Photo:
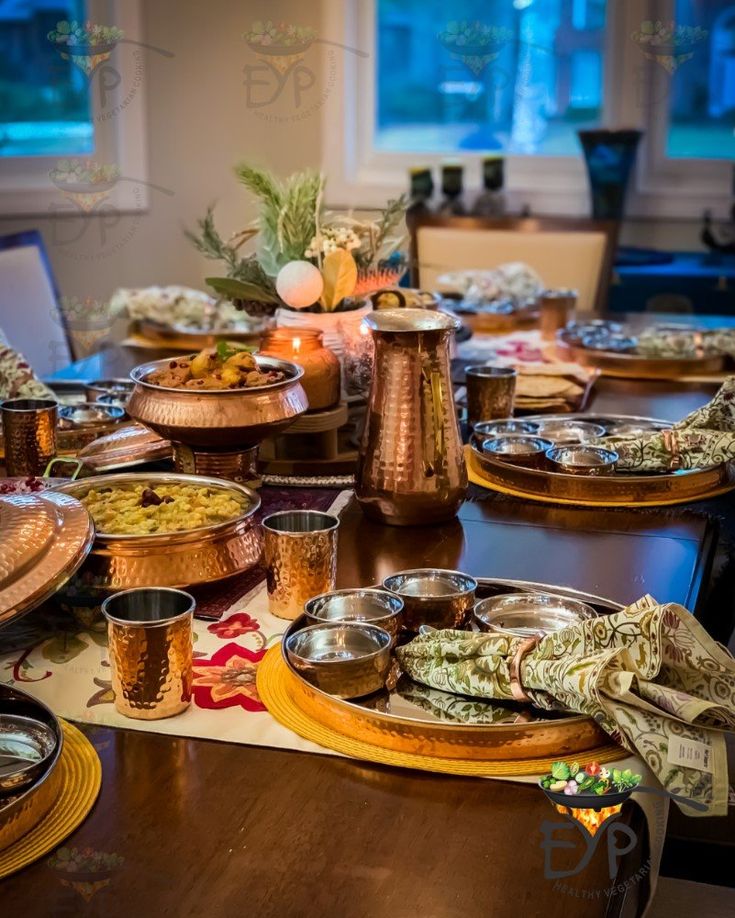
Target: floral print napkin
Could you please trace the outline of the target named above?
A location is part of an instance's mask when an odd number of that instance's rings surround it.
[[[39,380],[30,366],[23,356],[5,343],[0,333],[0,401],[13,398],[55,398],[54,394],[44,383]]]
[[[728,777],[724,730],[735,730],[735,659],[712,639],[688,611],[677,604],[660,605],[648,595],[621,612],[592,619],[544,637],[525,657],[520,668],[521,684],[534,705],[545,710],[569,710],[590,716],[617,742],[643,759],[667,791],[706,806],[702,815],[722,815],[727,812]],[[510,665],[523,639],[499,634],[443,630],[423,634],[396,651],[403,671],[415,681],[432,688],[476,698],[511,699]],[[687,807],[687,815],[698,812]]]
[[[605,437],[600,443],[612,448],[619,454],[617,468],[622,471],[646,472],[713,467],[735,458],[735,375],[725,381],[711,402],[693,412],[670,429],[631,439],[615,437]]]

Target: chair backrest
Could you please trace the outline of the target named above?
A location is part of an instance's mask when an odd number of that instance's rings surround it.
[[[73,361],[66,321],[60,306],[48,259],[40,234],[36,230],[0,237],[0,330],[11,347],[23,354],[38,377],[48,376]]]
[[[490,269],[507,262],[524,262],[537,271],[547,288],[575,288],[579,293],[578,308],[580,312],[604,311],[616,247],[618,224],[612,221],[554,217],[505,217],[493,218],[413,213],[409,215],[412,249],[412,284],[423,289],[435,289],[440,274],[463,269]]]

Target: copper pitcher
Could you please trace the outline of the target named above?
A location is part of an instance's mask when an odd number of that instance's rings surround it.
[[[356,479],[356,497],[367,517],[396,526],[438,523],[454,517],[463,501],[467,487],[467,476],[450,375],[449,351],[450,337],[457,327],[457,321],[444,313],[412,308],[375,312],[364,320],[372,332],[375,344],[375,359],[366,422],[361,444]]]

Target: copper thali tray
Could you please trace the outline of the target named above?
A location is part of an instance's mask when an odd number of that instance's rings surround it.
[[[58,767],[63,745],[63,735],[59,722],[47,707],[23,692],[0,683],[0,712],[32,717],[49,725],[57,736],[56,749],[50,757],[47,769],[27,790],[11,797],[0,798],[0,851],[4,850],[17,841],[44,819],[56,800],[59,792],[60,773]]]
[[[233,341],[249,344],[258,345],[265,330],[265,326],[251,330],[232,330],[224,329],[216,330],[200,329],[179,325],[170,325],[149,319],[142,319],[137,322],[138,331],[142,336],[171,349],[196,350],[215,346],[218,341]]]
[[[533,500],[589,506],[659,506],[690,502],[714,496],[735,487],[735,471],[729,462],[712,468],[643,474],[620,472],[605,476],[572,475],[524,467],[495,459],[480,450],[479,445],[473,440],[466,448],[470,471],[477,483],[489,488]],[[572,414],[558,416],[564,419],[578,419],[607,426],[614,422],[647,423],[670,428],[670,423],[656,419],[619,415]],[[523,419],[549,421],[553,416],[540,415]]]
[[[554,714],[514,703],[483,700],[442,692],[417,683],[403,673],[388,683],[390,687],[364,698],[344,700],[328,694],[310,684],[292,667],[285,652],[285,637],[311,623],[303,616],[289,625],[281,646],[282,658],[291,676],[288,690],[292,700],[305,714],[345,736],[364,741],[393,751],[476,761],[509,761],[557,758],[589,752],[607,754],[607,761],[619,756],[620,751],[592,719],[579,715]],[[481,580],[478,595],[540,590],[543,586],[522,581]],[[603,613],[622,609],[619,604],[564,587],[563,594],[587,602]]]
[[[584,366],[598,368],[603,375],[626,378],[649,379],[676,379],[682,377],[716,374],[724,372],[727,359],[724,355],[705,355],[689,358],[655,357],[586,348],[580,345],[573,344],[565,338],[563,329],[557,336],[555,348],[560,359],[576,362]]]

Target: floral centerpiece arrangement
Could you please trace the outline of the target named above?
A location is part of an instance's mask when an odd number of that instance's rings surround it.
[[[312,171],[298,172],[282,182],[267,171],[244,164],[235,170],[241,182],[259,200],[259,213],[253,225],[225,240],[216,229],[212,207],[198,223],[198,233],[186,233],[197,249],[208,258],[225,262],[226,275],[207,278],[207,282],[217,293],[252,315],[302,311],[317,314],[353,311],[363,306],[359,296],[396,282],[405,270],[405,261],[398,251],[403,237],[393,235],[404,215],[408,202],[406,195],[390,201],[374,220],[328,212],[324,206],[325,177]],[[241,248],[252,240],[255,245],[255,252],[242,255]]]

